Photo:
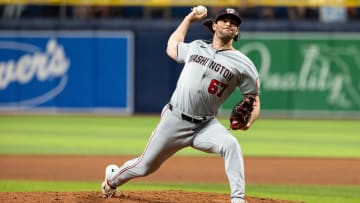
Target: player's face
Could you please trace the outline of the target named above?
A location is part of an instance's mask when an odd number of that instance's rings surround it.
[[[220,38],[225,39],[233,39],[238,33],[238,27],[237,23],[234,19],[227,17],[225,17],[220,19],[215,23],[212,25],[214,26],[213,28],[215,32]]]

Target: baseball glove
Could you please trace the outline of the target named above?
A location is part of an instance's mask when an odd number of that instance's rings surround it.
[[[253,111],[253,105],[255,101],[255,97],[249,96],[247,96],[238,103],[233,109],[230,116],[230,129],[234,130],[238,130],[243,128],[248,122],[251,116],[251,112]]]

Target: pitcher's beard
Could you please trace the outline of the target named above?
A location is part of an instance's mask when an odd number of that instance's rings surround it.
[[[223,44],[226,44],[233,39],[234,36],[228,35],[223,35],[220,37],[220,41],[221,40]]]

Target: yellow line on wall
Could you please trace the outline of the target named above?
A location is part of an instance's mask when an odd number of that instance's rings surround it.
[[[337,6],[356,7],[360,7],[360,0],[0,0],[0,4],[16,4],[47,5],[95,5],[118,6],[150,6],[157,7],[180,6],[192,6],[196,5],[215,6],[223,7],[227,6],[236,7],[243,7],[250,6],[248,7],[259,6],[317,6],[315,7],[324,6]]]

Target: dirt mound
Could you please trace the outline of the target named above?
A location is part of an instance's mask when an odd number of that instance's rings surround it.
[[[303,184],[360,185],[360,178],[358,171],[360,171],[360,159],[312,158],[297,158],[245,157],[245,162],[246,180],[248,184]],[[28,156],[0,155],[0,161],[1,165],[0,170],[0,180],[49,180],[54,181],[58,180],[65,181],[97,181],[100,183],[104,178],[104,170],[107,165],[112,163],[121,164],[134,157],[128,156],[78,156],[74,155],[64,156]],[[152,182],[182,182],[213,183],[227,183],[228,180],[225,174],[223,161],[220,157],[212,156],[188,157],[176,156],[171,158],[161,166],[159,170],[147,177],[136,179],[133,181]],[[87,168],[79,173],[73,173],[80,168]]]
[[[7,203],[16,203],[20,202],[29,203],[47,202],[51,203],[55,202],[78,203],[120,203],[118,202],[125,203],[229,203],[230,199],[228,195],[223,194],[199,192],[191,192],[172,190],[167,191],[156,191],[126,192],[118,193],[112,198],[102,198],[100,192],[0,192],[0,202]],[[252,197],[246,197],[248,203],[296,203],[291,201],[278,200]]]

